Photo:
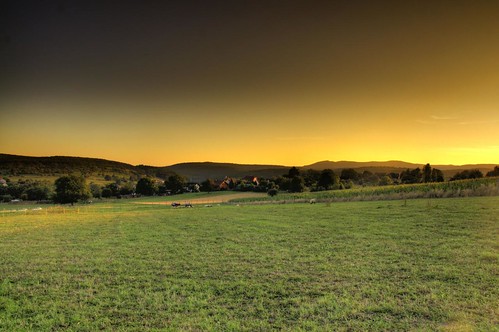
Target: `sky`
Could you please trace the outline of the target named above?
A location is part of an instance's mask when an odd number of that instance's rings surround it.
[[[305,165],[324,160],[380,161],[397,160],[420,163],[451,164],[499,163],[499,1],[258,1],[16,1],[3,1],[0,6],[0,153],[36,156],[64,155],[101,158],[136,164],[163,166],[182,162],[207,161],[261,164]]]

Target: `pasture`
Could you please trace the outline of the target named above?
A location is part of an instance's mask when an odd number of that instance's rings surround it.
[[[431,330],[458,331],[499,329],[499,292],[498,288],[499,256],[499,197],[490,197],[298,204],[240,205],[220,204],[209,208],[199,205],[189,209],[156,204],[136,204],[132,201],[118,200],[83,206],[34,210],[29,205],[24,213],[0,213],[0,330],[198,330],[372,330]],[[0,205],[0,209],[11,209],[6,205]]]

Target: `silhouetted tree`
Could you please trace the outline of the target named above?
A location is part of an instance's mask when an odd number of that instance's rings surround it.
[[[321,173],[320,171],[312,169],[309,169],[301,173],[304,179],[304,183],[306,187],[312,187],[316,185],[319,180]]]
[[[292,167],[288,172],[288,173],[287,177],[289,178],[293,178],[299,176],[300,174],[300,170],[296,167]]]
[[[438,169],[433,168],[431,172],[431,181],[434,182],[443,182],[444,180],[444,176],[442,171]]]
[[[201,183],[201,185],[200,190],[203,192],[210,192],[214,190],[215,188],[215,182],[211,179],[207,179]]]
[[[119,186],[117,183],[113,182],[106,185],[102,190],[102,196],[105,197],[113,197],[111,196],[117,197],[119,194]]]
[[[490,177],[499,176],[499,166],[495,166],[494,169],[495,170],[490,171],[485,175],[488,177]]]
[[[289,191],[294,192],[303,192],[305,188],[303,178],[298,176],[296,176],[291,179],[290,184]]]
[[[393,184],[393,180],[392,177],[388,176],[389,175],[385,175],[381,177],[378,184],[382,186],[386,185],[390,185]]]
[[[429,163],[428,163],[423,167],[422,174],[422,182],[426,183],[428,182],[432,182],[432,169]]]
[[[377,185],[379,181],[379,176],[367,170],[363,172],[361,176],[361,181],[363,185]]]
[[[101,196],[104,198],[109,198],[113,196],[113,193],[111,189],[107,187],[103,187],[101,192]]]
[[[136,193],[141,195],[150,196],[154,195],[157,191],[156,185],[153,179],[146,177],[145,178],[141,178],[137,183],[136,188]]]
[[[318,187],[324,188],[324,190],[328,190],[330,189],[339,182],[337,177],[333,170],[329,169],[324,169],[320,174],[320,175],[319,179],[317,183]]]
[[[290,189],[291,182],[289,178],[283,176],[279,176],[274,179],[275,184],[283,191],[289,191]]]
[[[133,194],[135,190],[134,190],[135,188],[132,183],[126,182],[122,184],[119,189],[119,194],[122,195],[128,195]],[[154,185],[155,192],[157,192],[157,187],[158,186]]]
[[[173,194],[182,193],[184,190],[185,185],[186,187],[186,179],[181,176],[177,174],[175,174],[169,176],[165,183],[166,188],[170,190]]]
[[[422,173],[420,168],[417,168],[412,170],[408,169],[402,172],[400,176],[400,179],[402,183],[407,184],[420,183],[422,179]]]
[[[472,169],[474,170],[465,170],[461,172],[456,173],[450,180],[451,181],[467,179],[483,178],[483,175],[481,171],[477,169]]]
[[[351,180],[355,182],[359,180],[360,176],[354,169],[350,168],[346,169],[341,170],[340,179],[346,181]]]
[[[73,175],[68,176],[64,176],[59,178],[55,181],[55,192],[54,201],[61,204],[69,203],[73,204],[79,200],[85,200],[91,197],[91,195],[84,178]]]

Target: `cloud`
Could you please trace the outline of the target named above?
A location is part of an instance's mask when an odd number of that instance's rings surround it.
[[[279,137],[276,139],[283,141],[301,141],[305,140],[314,141],[323,140],[326,138],[322,137],[315,137],[301,136],[298,136],[294,137]]]
[[[459,122],[459,125],[472,125],[489,124],[493,124],[498,122],[498,120],[477,120],[475,121],[465,121]]]
[[[432,125],[437,123],[434,121],[425,120],[417,119],[416,122],[422,124],[428,124]]]
[[[457,119],[457,117],[449,116],[444,116],[434,115],[430,115],[431,119],[436,120],[453,120]]]
[[[431,125],[448,121],[456,120],[459,118],[452,116],[432,115],[428,117],[430,118],[424,119],[419,119],[415,121],[419,123]]]
[[[462,125],[477,125],[494,124],[499,123],[499,120],[490,120],[492,119],[484,120],[468,120],[464,119],[457,121],[461,118],[457,117],[447,116],[432,115],[428,118],[424,119],[419,119],[415,120],[417,123],[429,125],[441,124]]]

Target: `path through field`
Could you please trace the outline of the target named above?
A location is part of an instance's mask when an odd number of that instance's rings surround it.
[[[215,192],[212,197],[205,197],[186,199],[181,199],[181,196],[173,197],[165,197],[165,201],[155,202],[135,202],[135,204],[161,205],[169,205],[174,202],[182,203],[183,204],[188,202],[192,204],[215,204],[227,202],[233,199],[248,198],[254,198],[263,197],[268,195],[264,193],[244,192],[239,192],[231,194],[217,195]]]

